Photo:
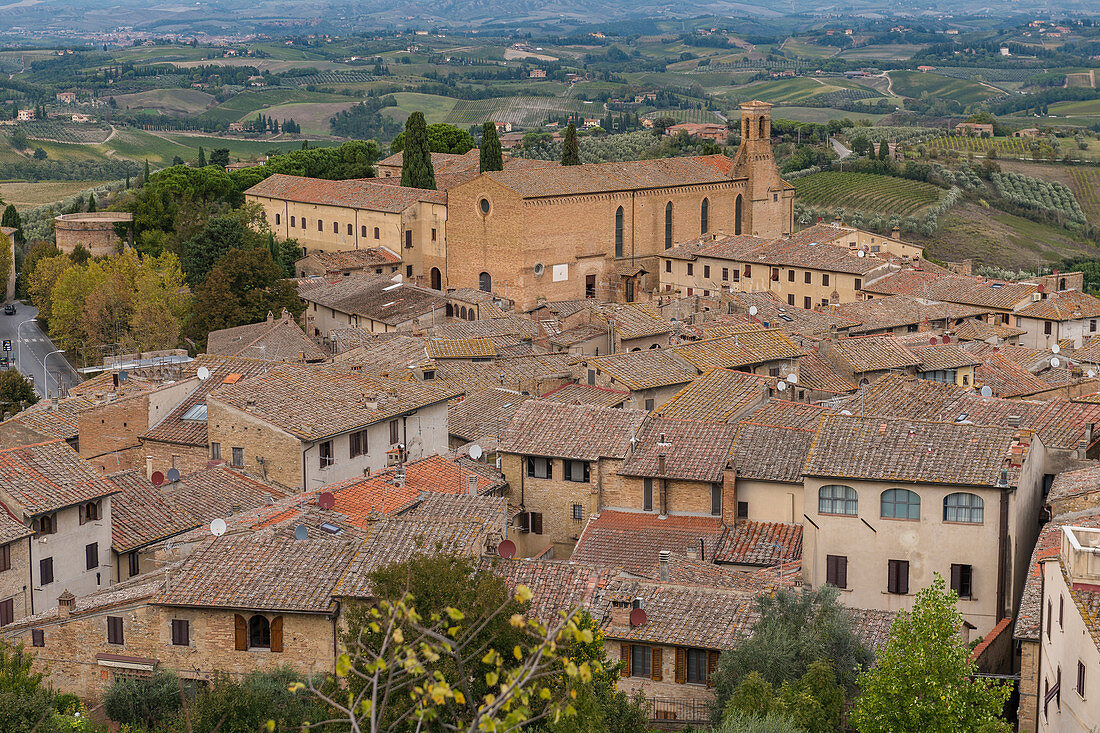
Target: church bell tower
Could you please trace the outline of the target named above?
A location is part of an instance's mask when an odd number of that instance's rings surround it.
[[[793,206],[794,188],[781,177],[774,159],[771,142],[771,114],[772,104],[755,100],[741,104],[741,142],[734,159],[732,175],[735,180],[742,179],[746,181],[743,193],[736,195],[744,198],[735,204],[735,210],[741,212],[740,233],[766,238],[773,238],[791,234],[793,224]]]

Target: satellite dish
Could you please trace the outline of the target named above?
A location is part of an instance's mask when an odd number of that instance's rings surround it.
[[[644,609],[640,608],[635,608],[631,610],[629,617],[630,625],[633,627],[638,627],[644,625],[647,620],[647,615]]]
[[[841,410],[840,413],[841,415],[850,416],[853,414],[851,411],[844,409],[846,410]]]
[[[865,253],[863,250],[859,250],[858,252],[857,250],[857,257],[861,258],[865,257]]]
[[[322,492],[318,497],[318,504],[321,509],[326,510],[332,509],[335,504],[335,496],[330,492]]]
[[[754,305],[748,309],[749,316],[756,316],[758,312],[758,308]]]
[[[988,386],[983,386],[980,390],[981,396],[986,397],[992,397],[992,389]]]
[[[798,378],[796,374],[792,372],[792,373],[788,374],[786,378],[787,382],[791,384],[797,384]]]
[[[938,343],[938,339],[934,336],[929,339],[929,341],[931,345],[935,345]]]
[[[535,277],[540,277],[544,274],[545,270],[545,264],[541,263],[537,263],[533,266],[533,270]]]
[[[127,371],[123,369],[119,371],[118,376],[119,382],[123,382],[127,380],[129,376]]]
[[[950,338],[947,334],[942,337],[942,343],[947,344],[951,343],[950,342]]]
[[[787,387],[787,383],[784,381],[780,380],[776,385],[776,389],[781,392],[785,390]]]
[[[1050,359],[1050,364],[1052,368],[1056,368],[1060,366],[1061,364],[1061,360],[1056,357],[1052,357],[1051,361]]]
[[[210,376],[210,369],[204,366],[200,366],[197,370],[197,375],[200,380],[203,381],[207,380]]]
[[[1088,370],[1087,375],[1090,379],[1096,376],[1096,372],[1093,370]]]
[[[294,533],[296,540],[302,541],[308,539],[308,529],[305,524],[300,524],[295,527]]]
[[[479,460],[483,455],[483,450],[481,446],[477,444],[475,444],[470,447],[469,451],[469,455],[471,459],[475,460]]]
[[[151,474],[150,478],[153,484],[158,487],[165,483],[165,477],[163,473],[159,471],[156,471]]]
[[[1051,351],[1055,354],[1061,353],[1060,352],[1060,347],[1058,344],[1054,344],[1053,346],[1052,344]]]
[[[216,537],[219,537],[225,534],[227,527],[225,520],[221,518],[215,518],[210,525],[211,534]]]
[[[504,558],[509,559],[515,556],[517,547],[514,542],[506,539],[498,545],[498,554]]]
[[[171,468],[167,473],[166,477],[169,482],[175,482],[179,480],[180,476],[179,470],[175,468]]]
[[[403,277],[401,273],[396,273],[391,279],[391,281],[396,283],[400,283],[403,281]]]

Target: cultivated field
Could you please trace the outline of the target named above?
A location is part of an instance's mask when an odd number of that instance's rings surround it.
[[[718,123],[723,122],[712,111],[700,109],[670,109],[656,110],[645,115],[646,118],[653,119],[668,117],[675,119],[680,123]]]
[[[157,89],[148,91],[114,97],[116,103],[121,109],[138,110],[156,110],[168,115],[185,116],[199,114],[215,104],[215,98],[211,95],[196,89]]]
[[[14,205],[20,210],[44,204],[62,200],[88,189],[100,185],[103,181],[47,181],[37,182],[14,181],[0,183],[0,199],[6,205]]]
[[[895,95],[919,99],[925,94],[931,97],[954,100],[965,106],[987,99],[998,94],[996,90],[967,80],[951,78],[938,74],[913,71],[891,71],[892,90]]]
[[[1068,169],[1071,176],[1071,187],[1089,222],[1094,225],[1100,225],[1100,168],[1081,166],[1073,166]]]
[[[459,100],[446,118],[446,122],[462,127],[481,123],[487,120],[511,124],[523,128],[535,127],[543,123],[550,114],[576,113],[589,117],[602,117],[604,113],[603,105],[596,103],[586,103],[575,99],[540,97],[504,97],[484,100]]]
[[[65,123],[51,120],[22,123],[17,127],[23,130],[29,139],[69,143],[102,143],[109,137],[111,130],[110,126],[98,124]]]
[[[276,119],[282,122],[291,119],[301,126],[302,133],[313,135],[331,135],[329,120],[339,112],[348,109],[359,102],[353,101],[343,102],[297,103],[273,106],[262,110],[264,116]],[[260,112],[247,115],[246,120],[255,119]]]
[[[806,205],[829,208],[840,207],[851,210],[895,216],[907,216],[912,215],[937,202],[945,191],[931,184],[888,176],[840,171],[826,171],[794,180],[796,199]]]

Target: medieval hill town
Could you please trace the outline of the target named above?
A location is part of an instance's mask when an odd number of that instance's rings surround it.
[[[805,8],[758,3],[629,4],[309,2],[90,3],[44,0],[0,6],[0,284],[0,733],[262,733],[340,732],[737,733],[1086,733],[1100,728],[1100,6],[1092,0],[966,6],[947,1]]]

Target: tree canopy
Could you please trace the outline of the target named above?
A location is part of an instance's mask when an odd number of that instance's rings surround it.
[[[475,147],[475,141],[468,131],[446,123],[434,123],[426,126],[426,133],[429,152],[436,153],[464,154]],[[399,133],[391,143],[391,151],[397,153],[405,150],[407,137],[407,130]],[[415,111],[414,115],[420,114],[423,119],[423,113]]]
[[[569,123],[565,131],[561,161],[562,165],[579,165],[581,162],[576,127],[574,123]]]
[[[503,156],[502,149],[495,122],[487,121],[483,125],[480,152],[480,172],[495,171],[503,171]]]
[[[233,249],[220,258],[195,292],[195,304],[192,321],[192,331],[197,339],[203,340],[210,331],[258,322],[269,312],[280,313],[285,307],[296,319],[305,308],[293,284],[285,279],[283,270],[272,258],[266,246],[254,249]]]
[[[436,184],[423,113],[418,111],[411,114],[406,123],[402,163],[401,186],[435,190]]]

